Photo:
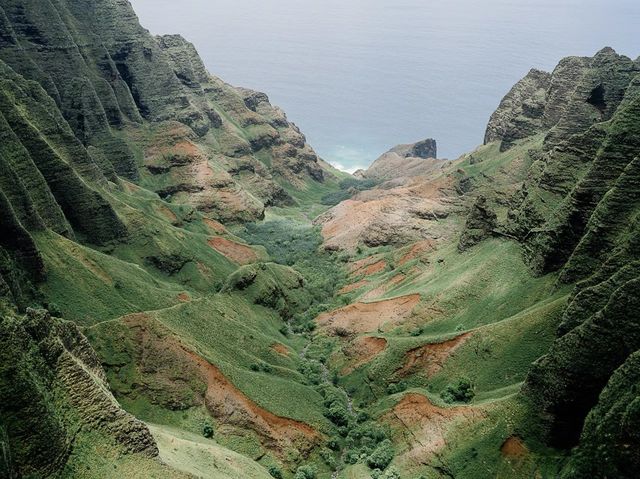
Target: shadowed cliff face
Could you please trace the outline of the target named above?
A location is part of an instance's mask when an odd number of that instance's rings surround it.
[[[568,448],[579,444],[579,452],[567,471],[567,477],[581,477],[579,472],[595,468],[618,472],[620,477],[630,477],[637,460],[628,450],[638,446],[638,437],[627,432],[627,422],[633,414],[619,412],[625,405],[612,399],[613,391],[623,387],[636,388],[637,378],[628,372],[634,353],[640,349],[638,282],[638,226],[640,183],[640,101],[640,68],[638,64],[605,48],[593,58],[563,60],[551,76],[533,71],[510,92],[492,118],[487,133],[487,141],[502,141],[502,148],[509,148],[513,140],[543,133],[545,138],[542,150],[531,153],[535,161],[509,213],[508,231],[521,238],[526,256],[535,270],[541,273],[558,270],[560,282],[577,284],[559,329],[558,338],[547,355],[539,360],[531,370],[524,389],[540,409],[544,422],[546,440],[554,447]],[[622,447],[609,446],[606,460],[602,451],[588,456],[606,431],[616,429],[616,441],[626,442]],[[559,96],[565,97],[564,101],[551,100]]]
[[[81,429],[88,427],[114,437],[124,451],[144,454],[153,457],[158,453],[154,440],[144,424],[122,410],[107,388],[105,375],[91,346],[74,325],[53,318],[45,311],[29,310],[23,318],[3,308],[0,314],[0,398],[2,402],[0,416],[3,433],[4,458],[0,466],[3,477],[47,477],[63,467],[72,449],[75,438]]]

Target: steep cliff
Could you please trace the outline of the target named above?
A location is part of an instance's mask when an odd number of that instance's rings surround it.
[[[559,327],[558,337],[548,354],[535,363],[527,379],[523,393],[533,398],[542,415],[545,440],[555,447],[568,448],[580,444],[574,466],[569,467],[566,477],[582,477],[577,470],[592,470],[596,477],[604,477],[615,468],[617,477],[632,477],[636,461],[625,452],[639,443],[633,434],[625,436],[625,446],[614,447],[610,442],[607,450],[596,453],[608,466],[602,465],[596,457],[587,458],[585,451],[594,451],[605,429],[619,428],[622,437],[628,417],[614,412],[624,405],[611,400],[612,390],[624,383],[633,390],[626,364],[640,348],[637,291],[638,271],[638,186],[640,143],[638,96],[639,64],[608,49],[604,49],[591,59],[566,59],[559,65],[539,98],[551,99],[556,96],[554,81],[571,94],[560,111],[558,101],[542,100],[542,110],[553,104],[555,117],[553,123],[533,125],[515,136],[545,135],[542,147],[532,154],[534,160],[528,177],[512,204],[507,229],[521,239],[526,257],[537,273],[559,270],[559,282],[577,284]],[[517,90],[527,101],[512,93],[500,107],[508,109],[495,115],[506,120],[511,132],[493,138],[509,144],[518,123],[513,112],[531,99],[531,91]],[[572,71],[570,89],[566,78],[560,82],[557,75]]]
[[[232,87],[209,75],[193,46],[178,36],[153,37],[141,27],[129,3],[112,0],[85,2],[37,1],[4,1],[0,10],[3,34],[0,44],[0,57],[15,73],[5,74],[6,81],[13,77],[37,82],[44,91],[33,85],[20,87],[27,96],[41,100],[38,111],[30,110],[37,122],[33,125],[51,144],[55,135],[56,149],[85,179],[95,182],[116,180],[116,175],[143,184],[165,197],[203,209],[215,217],[227,219],[249,219],[261,216],[265,205],[291,203],[294,199],[282,188],[305,189],[308,182],[322,182],[326,174],[304,137],[279,109],[272,107],[265,95]],[[164,141],[171,143],[165,149],[145,147],[150,141],[157,143]],[[55,121],[56,127],[42,122],[47,117]],[[17,102],[12,97],[4,107],[9,108]],[[9,118],[12,129],[17,126],[15,119]],[[181,143],[187,151],[178,151]]]
[[[108,389],[106,378],[99,361],[89,343],[73,324],[54,319],[45,311],[28,310],[26,316],[17,316],[2,305],[0,328],[1,360],[0,383],[0,416],[3,433],[2,445],[4,454],[0,467],[4,477],[44,477],[54,474],[66,464],[77,437],[94,430],[111,437],[127,453],[143,454],[152,457],[157,455],[158,451],[150,432],[144,424],[122,410]]]

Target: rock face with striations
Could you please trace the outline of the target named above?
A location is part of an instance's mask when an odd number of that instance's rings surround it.
[[[146,425],[121,409],[106,385],[106,377],[94,352],[86,339],[73,324],[52,318],[46,311],[29,310],[24,318],[2,308],[0,315],[0,432],[7,438],[10,449],[3,452],[10,458],[10,462],[0,462],[0,471],[3,477],[47,477],[56,472],[65,463],[76,435],[84,428],[99,431],[119,443],[124,451],[156,456],[158,452],[155,442]]]
[[[265,94],[233,87],[208,73],[194,47],[178,35],[154,37],[140,26],[129,2],[117,0],[75,1],[5,0],[0,6],[0,193],[3,204],[3,231],[23,232],[4,235],[0,243],[0,293],[17,301],[29,288],[30,281],[45,277],[34,245],[29,239],[30,233],[48,229],[72,239],[98,245],[127,240],[128,232],[109,201],[109,189],[123,187],[122,180],[135,182],[173,202],[192,205],[214,219],[227,221],[252,220],[263,217],[265,206],[290,204],[295,201],[285,189],[305,188],[308,182],[322,182],[328,174],[298,128],[289,122],[283,112],[270,104]]]
[[[283,187],[304,188],[307,182],[322,182],[327,174],[297,127],[289,122],[282,111],[270,105],[266,95],[232,87],[207,72],[193,45],[176,35],[154,37],[141,27],[129,2],[116,0],[44,2],[37,0],[6,0],[0,7],[0,28],[5,33],[0,40],[0,58],[15,75],[28,81],[35,81],[45,91],[40,93],[50,116],[62,116],[54,121],[62,127],[55,134],[74,149],[72,160],[80,173],[100,182],[104,179],[115,181],[116,175],[141,184],[174,201],[191,204],[217,219],[230,220],[256,219],[262,215],[265,205],[286,204],[293,201]],[[164,142],[185,147],[161,150],[145,145]],[[39,132],[51,137],[56,129],[46,126],[47,130]]]
[[[547,95],[551,82],[552,75],[546,72],[533,69],[523,79],[518,82],[504,98],[492,116],[487,127],[484,140],[485,144],[495,141],[501,141],[501,149],[506,149],[515,141],[529,136],[542,130],[545,113],[545,106]]]
[[[610,119],[623,97],[628,83],[638,71],[639,65],[625,56],[618,55],[612,48],[605,48],[592,58],[578,57],[569,57],[561,61],[551,74],[534,69],[511,89],[490,119],[485,136],[485,144],[496,141],[501,142],[501,149],[506,150],[516,141],[540,133],[547,133],[546,143],[549,148],[566,139],[571,135],[585,130],[590,126]]]
[[[477,244],[483,240],[491,236],[493,231],[497,225],[497,217],[496,212],[492,211],[485,196],[479,195],[476,199],[467,217],[464,229],[459,241],[458,246],[458,251],[464,251]]]
[[[528,177],[511,202],[506,231],[522,241],[525,256],[535,271],[542,273],[559,271],[559,282],[577,283],[558,329],[558,337],[548,354],[534,363],[522,391],[539,408],[544,439],[550,446],[568,449],[579,446],[564,473],[564,477],[584,477],[584,471],[616,471],[616,477],[632,477],[639,461],[632,451],[640,447],[639,436],[628,428],[629,421],[637,415],[632,404],[638,401],[632,392],[626,403],[616,397],[616,391],[633,391],[640,385],[631,370],[640,349],[640,316],[638,291],[640,272],[637,253],[640,249],[640,162],[640,65],[608,48],[591,58],[571,58],[563,60],[550,77],[535,72],[511,91],[489,124],[487,141],[500,141],[507,148],[518,138],[542,134],[545,140],[528,154],[531,165]],[[618,443],[617,447],[600,448],[604,435]]]

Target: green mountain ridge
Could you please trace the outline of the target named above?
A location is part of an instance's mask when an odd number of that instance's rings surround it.
[[[391,150],[357,178],[336,171],[317,157],[298,128],[261,93],[231,86],[207,72],[194,47],[179,35],[150,36],[125,0],[1,0],[0,7],[0,473],[1,477],[172,478],[202,477],[323,479],[633,477],[640,463],[638,355],[639,348],[640,64],[606,47],[591,58],[567,57],[550,73],[533,70],[508,93],[488,122],[484,145],[454,161],[435,160],[435,140],[424,155],[404,154],[410,144]]]

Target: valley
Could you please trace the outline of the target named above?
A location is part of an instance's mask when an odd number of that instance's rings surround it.
[[[0,17],[0,436],[2,477],[121,478],[431,479],[632,477],[640,461],[638,436],[639,268],[640,63],[605,47],[593,57],[566,57],[552,73],[533,70],[506,95],[489,121],[484,144],[455,160],[438,160],[435,139],[392,148],[368,169],[349,176],[319,159],[302,133],[265,94],[230,85],[207,72],[194,47],[179,35],[154,37],[141,27],[127,0],[1,0]]]

